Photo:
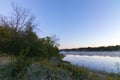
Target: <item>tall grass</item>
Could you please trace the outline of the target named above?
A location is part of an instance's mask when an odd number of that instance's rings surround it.
[[[74,65],[69,64],[71,63],[65,62],[64,62],[56,58],[46,59],[39,58],[35,57],[31,57],[17,56],[9,56],[10,61],[10,62],[5,65],[3,66],[5,67],[0,67],[0,80],[120,80],[120,77],[118,76],[111,76],[107,74],[103,76],[99,75],[98,73],[92,72],[91,72],[87,69],[83,67],[79,67]],[[4,57],[4,59],[8,57],[8,56],[1,56],[1,58]]]

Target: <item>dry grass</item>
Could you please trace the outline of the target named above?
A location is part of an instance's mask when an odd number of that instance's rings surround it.
[[[107,75],[101,76],[97,73],[93,72],[91,72],[87,69],[83,67],[80,67],[82,68],[69,64],[71,63],[64,62],[57,60],[53,60],[53,58],[51,63],[51,60],[45,59],[37,59],[36,61],[36,58],[32,58],[26,59],[24,61],[24,58],[11,56],[0,56],[0,70],[1,68],[0,76],[0,80],[120,80],[120,78],[117,76],[113,76]],[[32,61],[32,62],[30,61],[31,59]],[[14,78],[13,76],[14,74]]]

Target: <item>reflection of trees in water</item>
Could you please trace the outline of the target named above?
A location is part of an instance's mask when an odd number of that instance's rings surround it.
[[[116,57],[120,57],[120,51],[60,51],[61,54],[65,54],[66,56],[66,54],[79,55],[87,55],[92,56],[96,55],[101,56],[105,56]]]

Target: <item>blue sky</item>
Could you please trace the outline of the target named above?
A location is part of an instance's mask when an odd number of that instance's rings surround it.
[[[36,21],[38,24],[39,30],[37,30],[37,33],[39,37],[50,36],[55,34],[60,40],[59,39],[60,46],[61,44],[60,48],[71,48],[84,47],[93,46],[91,47],[98,46],[118,45],[120,45],[120,0],[23,0],[1,0],[0,3],[0,14],[8,15],[9,14],[12,12],[11,5],[11,1],[23,7],[31,10],[32,14],[36,16]]]

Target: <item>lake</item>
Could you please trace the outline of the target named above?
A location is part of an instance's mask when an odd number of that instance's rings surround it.
[[[109,72],[118,73],[118,68],[117,70],[116,64],[119,65],[120,68],[119,62],[120,64],[120,52],[60,52],[60,53],[65,55],[66,56],[62,59],[65,61],[71,62],[71,63],[75,65],[87,67],[92,70],[103,71]]]

